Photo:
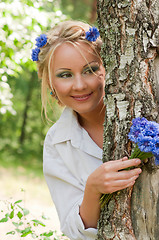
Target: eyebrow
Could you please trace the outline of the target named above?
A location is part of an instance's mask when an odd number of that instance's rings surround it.
[[[55,71],[57,72],[61,70],[67,70],[71,71],[71,69],[67,68],[60,68]]]
[[[84,69],[86,67],[93,63],[98,63],[99,65],[98,61],[94,61],[90,62],[83,66]],[[67,68],[60,68],[55,71],[57,72],[63,70],[67,70],[71,71],[71,69]]]
[[[85,67],[90,65],[92,63],[98,63],[98,61],[94,61],[90,62],[83,66],[84,69]]]

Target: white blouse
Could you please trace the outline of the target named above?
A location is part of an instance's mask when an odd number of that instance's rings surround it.
[[[76,113],[70,108],[66,107],[63,112],[60,118],[49,130],[45,139],[43,157],[44,161],[43,165],[44,175],[59,217],[62,232],[72,240],[91,240],[96,239],[97,229],[91,228],[86,229],[79,214],[79,207],[82,202],[86,183],[88,176],[97,168],[102,164],[102,149],[98,147],[88,134],[86,130],[79,125]]]

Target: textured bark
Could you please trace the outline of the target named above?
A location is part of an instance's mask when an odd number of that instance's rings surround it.
[[[159,121],[158,105],[159,101],[159,58],[158,54],[159,48],[159,1],[137,0],[132,1],[124,0],[97,0],[98,23],[101,36],[103,40],[102,56],[104,65],[106,69],[106,79],[105,96],[106,112],[105,121],[103,162],[118,159],[128,154],[130,155],[132,146],[127,136],[129,131],[132,119],[139,116],[143,116],[150,120]],[[152,160],[145,164],[143,168],[143,172],[137,181],[134,188],[124,190],[115,194],[110,202],[102,211],[98,226],[98,239],[117,239],[157,240],[159,235],[159,231],[158,227],[159,223],[159,182],[158,180],[159,172],[157,168],[153,163],[153,158]]]

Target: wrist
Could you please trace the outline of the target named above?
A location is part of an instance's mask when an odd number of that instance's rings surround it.
[[[90,176],[89,176],[86,183],[85,192],[88,192],[90,196],[91,194],[92,196],[92,198],[98,200],[100,200],[101,195],[102,195],[98,190],[95,184],[95,181],[92,180]]]

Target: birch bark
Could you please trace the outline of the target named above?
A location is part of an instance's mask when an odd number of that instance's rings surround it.
[[[103,40],[102,56],[104,65],[106,69],[105,101],[106,107],[103,155],[103,162],[118,159],[126,155],[130,155],[132,146],[127,136],[132,119],[136,117],[143,116],[149,120],[153,120],[159,122],[159,45],[159,0],[134,0],[130,1],[126,0],[97,0],[98,23],[101,36]],[[136,183],[134,189],[130,188],[119,192],[115,194],[109,203],[101,212],[98,228],[98,234],[97,239],[134,240],[157,240],[159,235],[159,171],[152,161],[147,163],[143,166],[143,172]]]

